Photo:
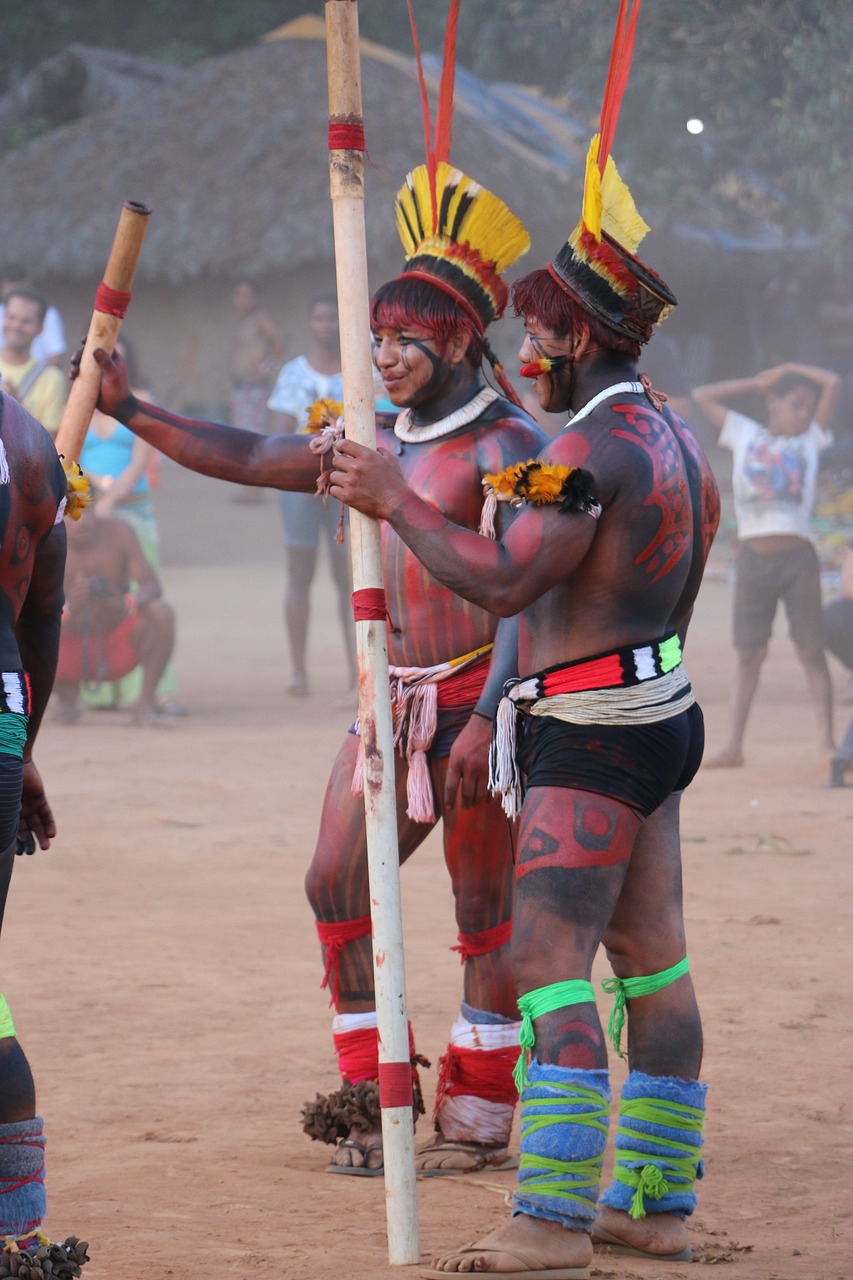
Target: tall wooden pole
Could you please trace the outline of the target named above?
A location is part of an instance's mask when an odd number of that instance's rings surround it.
[[[94,349],[100,347],[113,354],[123,316],[129,303],[132,284],[151,210],[135,201],[126,201],[123,206],[102,282],[98,289],[78,375],[74,382],[65,407],[56,438],[57,451],[69,461],[78,461],[99,395],[101,372],[93,356]]]
[[[379,1045],[379,1078],[385,1175],[388,1253],[390,1264],[415,1264],[420,1258],[415,1180],[412,1092],[405,985],[394,775],[394,753],[387,660],[386,621],[383,608],[370,620],[356,620],[361,741],[364,758],[364,782],[374,969]],[[376,444],[373,373],[371,360],[363,176],[363,133],[357,0],[326,0],[329,107],[330,182],[333,213],[346,429],[347,437],[374,449]],[[354,593],[383,587],[380,524],[354,511],[350,512]]]

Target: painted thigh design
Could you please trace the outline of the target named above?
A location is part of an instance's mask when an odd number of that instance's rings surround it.
[[[513,969],[518,990],[523,994],[548,986],[555,981],[589,980],[593,958],[619,897],[641,820],[630,808],[616,800],[588,792],[535,787],[525,797],[519,841],[512,950]],[[539,1062],[584,1069],[601,1068],[607,1063],[605,1043],[594,1000],[537,1017],[535,1027],[535,1056]]]

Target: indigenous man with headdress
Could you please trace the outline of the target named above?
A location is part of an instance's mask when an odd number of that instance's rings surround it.
[[[608,152],[627,75],[638,5],[629,20],[622,2],[600,132],[589,150],[582,219],[552,264],[516,282],[513,297],[528,332],[519,355],[544,410],[570,409],[571,420],[535,460],[488,478],[493,494],[521,505],[520,515],[500,541],[487,541],[422,502],[393,463],[344,440],[336,448],[331,492],[367,514],[385,519],[432,573],[473,603],[507,617],[519,614],[520,679],[498,707],[493,748],[493,781],[504,793],[509,813],[521,805],[512,948],[522,1025],[518,1080],[522,1101],[520,1174],[511,1221],[476,1244],[440,1258],[429,1275],[484,1271],[513,1276],[587,1277],[593,1239],[660,1259],[690,1257],[684,1218],[694,1209],[706,1088],[698,1079],[702,1050],[701,1026],[685,951],[678,830],[678,798],[700,765],[703,721],[682,664],[681,647],[719,516],[718,492],[711,472],[690,431],[637,372],[640,346],[676,302],[668,287],[634,255],[645,228]],[[604,985],[617,997],[608,1030],[617,1052],[627,1007],[629,1073],[618,1108],[615,1179],[599,1199],[601,1165],[608,1134],[610,1093],[607,1052],[590,979],[593,957],[603,942],[616,976]]]
[[[46,430],[12,397],[0,389],[0,928],[2,924],[16,853],[48,848],[56,833],[56,824],[32,755],[34,742],[51,692],[58,655],[66,542],[62,517],[67,508],[77,517],[83,500],[69,485],[53,443]],[[85,1245],[71,1237],[62,1245],[52,1245],[41,1229],[46,1209],[43,1119],[36,1114],[36,1093],[31,1067],[20,1043],[6,997],[0,992],[0,1275],[35,1274],[77,1276],[87,1258]],[[36,1256],[51,1263],[49,1270],[34,1262]]]
[[[408,858],[443,817],[445,856],[454,888],[465,996],[440,1065],[435,1141],[417,1156],[420,1171],[448,1173],[517,1166],[507,1152],[516,1095],[512,1077],[518,1039],[516,996],[508,962],[512,890],[512,826],[486,788],[490,722],[505,680],[518,672],[515,626],[463,601],[424,570],[394,531],[384,527],[383,554],[395,728],[400,858]],[[483,479],[537,453],[546,437],[526,413],[483,382],[483,354],[493,361],[485,330],[504,311],[509,292],[501,273],[530,245],[523,226],[499,199],[447,163],[434,159],[409,175],[397,201],[398,225],[407,256],[404,271],[377,291],[371,309],[375,364],[399,416],[379,417],[378,444],[397,458],[408,483],[423,501],[472,531],[482,525],[500,534],[510,509],[484,503]],[[349,733],[334,765],[325,798],[319,838],[306,883],[325,957],[325,976],[336,1011],[332,1030],[344,1087],[306,1106],[306,1132],[338,1146],[330,1170],[373,1175],[382,1172],[377,1040],[359,738]],[[340,405],[319,404],[308,421],[314,435],[264,435],[181,418],[132,398],[121,364],[96,351],[102,370],[101,408],[178,462],[207,475],[251,485],[314,493],[320,473],[327,478]]]

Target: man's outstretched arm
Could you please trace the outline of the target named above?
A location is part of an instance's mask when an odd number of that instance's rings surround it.
[[[321,470],[321,460],[310,448],[310,437],[302,435],[270,436],[215,423],[185,418],[136,399],[130,391],[124,362],[99,349],[93,353],[102,373],[99,407],[103,413],[124,423],[135,434],[184,467],[208,476],[242,484],[313,493]]]
[[[459,596],[500,617],[510,617],[521,612],[560,581],[568,577],[585,556],[594,538],[596,520],[583,512],[568,514],[554,506],[528,507],[519,514],[501,541],[493,541],[451,522],[409,489],[395,460],[385,453],[377,453],[344,439],[335,446],[330,495],[369,516],[386,520],[434,577]]]

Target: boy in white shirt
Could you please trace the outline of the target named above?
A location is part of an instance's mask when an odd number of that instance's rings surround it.
[[[820,452],[832,442],[828,428],[840,388],[838,375],[817,367],[788,363],[746,378],[712,384],[693,390],[693,400],[720,431],[720,443],[733,451],[733,489],[738,538],[738,550],[733,611],[734,645],[739,658],[729,740],[723,749],[704,763],[710,767],[739,767],[744,764],[743,737],[779,602],[784,601],[791,636],[811,693],[817,717],[821,749],[827,758],[833,753],[831,681],[825,656],[819,562],[809,535]],[[729,408],[728,401],[744,392],[760,391],[766,403],[767,426]]]

